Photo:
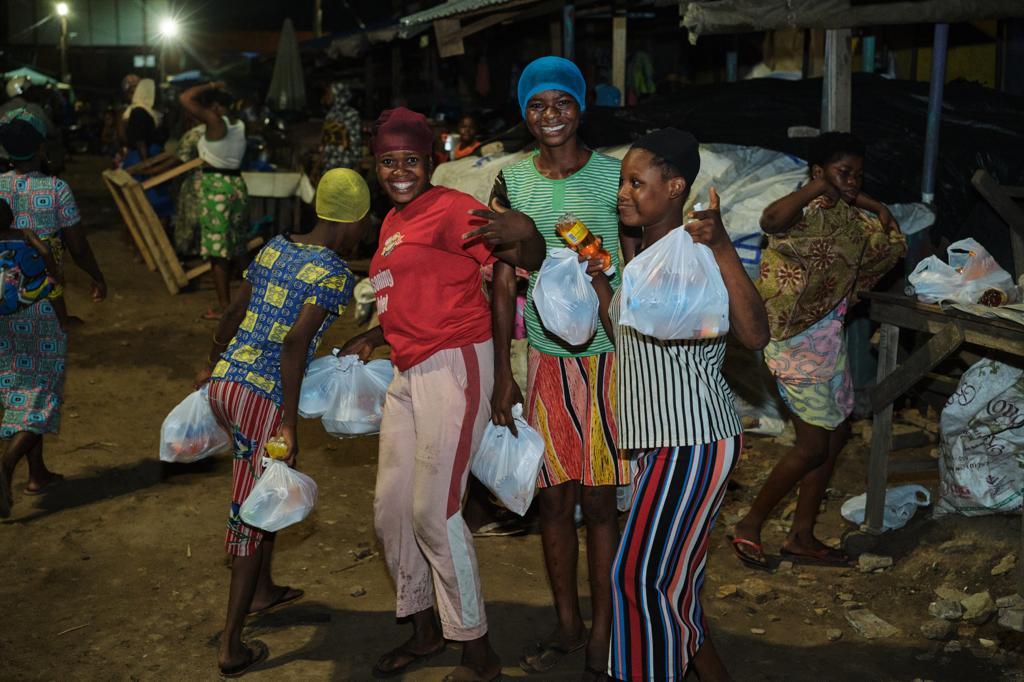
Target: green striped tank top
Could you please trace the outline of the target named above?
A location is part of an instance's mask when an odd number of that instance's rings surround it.
[[[618,218],[616,204],[621,162],[615,158],[595,152],[582,168],[567,178],[555,180],[544,177],[537,171],[534,161],[538,152],[502,170],[511,207],[530,216],[544,238],[549,252],[567,246],[555,229],[557,218],[570,211],[580,218],[592,233],[602,238],[604,247],[611,253],[616,272],[611,282],[613,289],[617,289],[620,281],[619,264]],[[535,271],[530,277],[525,316],[527,334],[529,345],[546,354],[563,357],[578,357],[613,351],[614,347],[599,321],[596,336],[584,347],[572,347],[543,328],[533,300],[533,293],[537,275]]]

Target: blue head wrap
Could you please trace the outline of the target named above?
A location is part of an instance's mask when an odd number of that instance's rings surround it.
[[[522,115],[526,119],[526,106],[532,96],[546,90],[561,90],[574,97],[581,111],[585,111],[586,84],[583,76],[579,69],[572,61],[556,56],[546,56],[534,60],[524,69],[518,83],[518,98]]]

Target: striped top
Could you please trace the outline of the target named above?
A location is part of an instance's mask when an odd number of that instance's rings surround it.
[[[567,246],[555,229],[556,220],[566,212],[573,212],[592,233],[603,239],[603,245],[611,254],[616,271],[611,283],[614,289],[618,288],[620,280],[618,272],[618,217],[616,204],[621,161],[594,151],[585,165],[566,179],[554,180],[542,176],[535,166],[534,160],[539,151],[503,169],[496,183],[495,193],[501,202],[503,190],[507,191],[508,206],[529,215],[544,238],[548,251]],[[538,273],[534,271],[530,277],[524,317],[529,345],[542,353],[562,357],[579,357],[614,351],[614,346],[599,323],[594,339],[584,346],[572,346],[544,329],[533,301],[533,293]]]
[[[741,433],[742,428],[734,403],[732,392],[721,373],[726,351],[726,336],[709,339],[687,340],[663,340],[645,335],[632,328],[619,324],[620,295],[617,291],[611,302],[609,313],[616,332],[618,446],[623,449],[642,449],[705,444],[733,437]]]

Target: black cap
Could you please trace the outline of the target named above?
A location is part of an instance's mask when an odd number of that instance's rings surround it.
[[[632,147],[644,149],[663,159],[677,171],[685,180],[688,187],[692,185],[700,169],[699,145],[697,140],[691,133],[671,127],[667,127],[649,133],[641,137],[633,143]]]

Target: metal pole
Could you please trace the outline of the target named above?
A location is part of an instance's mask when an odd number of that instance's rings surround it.
[[[876,40],[875,36],[864,36],[862,40],[862,71],[866,73],[875,73],[876,49]]]
[[[61,78],[63,82],[70,83],[71,78],[68,70],[67,55],[68,21],[67,16],[59,16],[60,22],[60,33],[59,44],[61,71]]]
[[[563,7],[562,18],[563,29],[562,52],[562,56],[567,59],[574,60],[575,30],[575,8],[573,3],[568,3]]]
[[[322,26],[323,15],[322,10],[322,0],[314,0],[314,37],[318,38],[323,35]]]
[[[938,156],[939,139],[948,39],[949,24],[935,24],[934,31],[933,49],[925,146],[922,175],[922,202],[929,204],[934,203],[935,176]]]

